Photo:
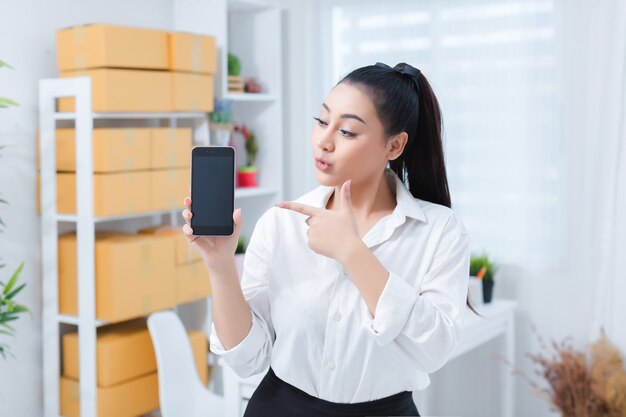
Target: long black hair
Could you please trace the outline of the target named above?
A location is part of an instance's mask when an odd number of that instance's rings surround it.
[[[390,167],[406,185],[407,181],[409,190],[414,197],[451,208],[451,202],[444,157],[442,138],[443,123],[440,106],[431,86],[421,71],[405,63],[399,63],[394,68],[379,63],[375,65],[365,66],[354,70],[341,79],[337,84],[347,83],[359,88],[370,97],[376,109],[378,117],[382,123],[387,140],[402,132],[407,132],[408,140],[402,153],[398,158],[389,162]],[[468,295],[465,302],[474,313],[479,314],[471,303]]]

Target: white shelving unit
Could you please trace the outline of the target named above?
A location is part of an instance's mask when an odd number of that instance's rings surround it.
[[[94,124],[104,120],[115,122],[122,120],[152,126],[164,125],[175,127],[183,121],[194,126],[194,145],[210,145],[208,120],[205,113],[98,113],[92,111],[91,79],[87,77],[40,80],[39,111],[41,170],[41,211],[43,294],[43,345],[44,415],[50,417],[60,417],[60,325],[78,326],[79,332],[79,356],[80,416],[85,417],[97,417],[96,341],[97,329],[108,324],[95,318],[95,233],[97,224],[131,221],[169,214],[172,225],[183,225],[179,210],[151,211],[118,216],[98,217],[94,215],[93,200],[93,149],[91,140]],[[76,130],[77,176],[77,195],[90,197],[77,199],[77,214],[59,214],[56,210],[56,130],[59,124],[74,124]],[[58,304],[58,244],[59,228],[63,226],[76,229],[78,252],[78,316],[60,315]],[[261,179],[261,186],[253,188],[238,188],[235,193],[236,205],[258,207],[257,200],[266,200],[283,194],[281,183],[271,182],[282,175],[282,160],[268,158],[264,162],[270,164],[275,171]],[[62,97],[76,97],[76,111],[71,113],[59,113],[55,111],[55,100]],[[247,217],[247,222],[254,224],[257,220]]]

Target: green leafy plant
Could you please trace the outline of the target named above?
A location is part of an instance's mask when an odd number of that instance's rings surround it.
[[[239,236],[238,241],[238,242],[235,253],[237,254],[241,254],[245,253],[246,247],[247,246],[245,240],[246,239],[242,236]]]
[[[16,287],[17,282],[24,266],[24,262],[22,262],[13,274],[10,280],[6,285],[0,282],[0,287],[2,287],[2,291],[0,294],[0,335],[11,336],[15,336],[15,329],[7,323],[18,319],[18,315],[28,312],[32,318],[32,314],[28,308],[15,302],[14,299],[19,292],[27,285],[24,283]],[[5,360],[7,355],[10,354],[8,345],[4,343],[0,342],[0,354]],[[0,268],[6,267],[4,264],[0,264]]]
[[[239,58],[234,54],[229,52],[228,55],[228,75],[231,76],[239,76],[241,71],[241,63]]]
[[[476,276],[484,265],[486,271],[482,279],[484,282],[488,282],[493,281],[494,275],[498,267],[491,259],[489,259],[488,255],[483,251],[481,255],[476,254],[472,254],[470,258],[470,276]]]
[[[215,99],[214,103],[214,111],[209,114],[209,119],[211,123],[220,124],[226,124],[231,123],[232,119],[232,101],[227,99],[222,100],[218,99]]]
[[[16,287],[17,282],[24,266],[23,261],[14,272],[7,284],[0,281],[0,336],[15,336],[15,329],[8,323],[18,319],[18,315],[26,312],[30,313],[28,308],[15,302],[14,299],[20,291],[22,291],[26,284],[22,284]],[[0,97],[0,108],[5,108],[11,106],[17,106],[18,104],[8,98]],[[7,354],[10,354],[8,345],[0,340],[0,356],[6,359]],[[0,217],[0,233],[6,226]],[[11,68],[8,64],[0,60],[0,67],[4,67]],[[0,198],[0,204],[9,204],[5,199]],[[4,268],[6,264],[0,263],[0,268]],[[1,151],[5,146],[1,144],[0,149]]]
[[[18,106],[18,103],[8,98],[4,97],[0,97],[0,108],[6,108],[12,106]],[[4,61],[0,60],[0,68],[4,67],[7,68],[12,69],[12,67]]]
[[[247,158],[247,163],[245,168],[253,169],[255,167],[255,163],[258,152],[258,146],[254,132],[250,131],[245,124],[241,125],[242,126],[235,125],[235,131],[241,133],[245,140],[245,146]]]

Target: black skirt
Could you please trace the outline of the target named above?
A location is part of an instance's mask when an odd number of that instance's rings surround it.
[[[371,401],[355,403],[336,403],[317,398],[278,378],[271,367],[253,394],[244,413],[244,417],[332,417],[396,416],[419,416],[418,412],[410,391],[405,391],[383,398]]]

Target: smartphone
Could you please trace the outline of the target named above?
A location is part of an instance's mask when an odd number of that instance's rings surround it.
[[[191,225],[194,235],[219,236],[229,236],[233,234],[234,228],[233,214],[234,210],[235,176],[235,151],[233,147],[227,146],[197,146],[192,149],[191,162],[191,210],[193,214],[191,221]]]

